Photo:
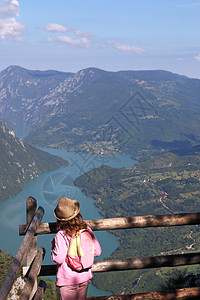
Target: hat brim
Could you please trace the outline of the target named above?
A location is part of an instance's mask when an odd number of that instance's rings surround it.
[[[67,221],[72,219],[79,213],[80,209],[80,203],[76,200],[71,200],[74,202],[75,210],[74,208],[74,213],[70,216],[65,218],[61,218],[57,216],[57,207],[55,208],[54,213],[55,218],[60,221]]]

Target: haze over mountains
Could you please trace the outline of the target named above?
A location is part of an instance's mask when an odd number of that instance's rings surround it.
[[[53,71],[32,71],[16,66],[11,66],[0,73],[0,118],[15,128],[28,128],[29,131],[25,141],[37,146],[65,148],[69,150],[84,150],[98,152],[100,147],[103,152],[121,150],[132,154],[144,150],[156,151],[162,149],[170,150],[176,148],[190,147],[199,144],[200,138],[200,80],[187,77],[161,70],[153,71],[129,71],[109,72],[94,68],[90,68],[74,73],[68,73]]]

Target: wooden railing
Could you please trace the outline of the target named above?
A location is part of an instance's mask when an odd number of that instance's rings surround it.
[[[0,289],[0,300],[4,300],[9,292],[12,286],[18,271],[21,268],[27,255],[27,266],[24,273],[28,272],[26,285],[19,300],[30,299],[42,299],[44,288],[40,286],[37,288],[35,284],[37,276],[48,276],[56,274],[56,265],[41,265],[45,250],[41,247],[37,252],[37,235],[44,234],[56,234],[56,223],[40,223],[44,213],[42,206],[37,209],[37,202],[33,197],[28,197],[26,205],[26,225],[19,225],[19,235],[25,235],[24,239],[7,275]],[[86,220],[86,222],[94,231],[103,230],[111,230],[133,228],[158,227],[194,225],[200,224],[200,213],[190,213],[188,214],[154,215],[119,218],[115,218],[96,220]],[[200,264],[200,252],[176,255],[166,255],[150,257],[107,260],[95,262],[92,268],[92,272],[100,272],[119,271],[151,268],[166,267],[173,267],[187,265]],[[200,288],[194,287],[179,290],[163,292],[153,292],[144,294],[107,296],[101,297],[89,297],[90,300],[118,299],[200,299]]]
[[[4,300],[9,293],[16,278],[17,274],[22,267],[26,258],[31,251],[31,246],[33,243],[35,234],[38,227],[43,217],[44,213],[44,209],[41,207],[39,207],[29,225],[27,223],[27,230],[24,238],[14,260],[1,286],[0,291],[0,300]],[[29,299],[30,296],[36,281],[37,277],[39,273],[42,261],[43,253],[43,249],[41,248],[31,262],[28,261],[30,268],[29,273],[25,287],[19,300]]]

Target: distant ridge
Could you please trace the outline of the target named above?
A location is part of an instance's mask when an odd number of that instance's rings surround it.
[[[177,80],[178,76],[180,79],[184,78],[188,78],[188,77],[167,71],[163,70],[141,70],[137,71],[118,71],[118,73],[120,73],[124,75],[131,76],[136,79],[144,80],[159,81],[170,81]]]
[[[107,153],[110,147],[115,153],[119,148],[124,152],[132,154],[146,150],[156,154],[160,149],[155,145],[166,144],[165,150],[170,150],[166,147],[175,141],[190,146],[194,146],[200,144],[200,80],[190,78],[164,70],[124,71],[110,72],[95,68],[86,68],[75,73],[50,70],[46,71],[30,70],[16,66],[11,66],[0,72],[0,118],[15,128],[28,127],[29,131],[25,141],[37,146],[64,148],[69,150],[98,152],[96,142],[101,142],[101,149]],[[102,132],[102,128],[109,128],[111,119],[115,121],[112,138],[103,134],[100,138],[97,133]],[[120,144],[126,133],[129,143]],[[140,100],[133,98],[137,94]],[[157,144],[152,141],[158,140]]]
[[[53,70],[48,70],[44,71],[38,70],[31,70],[15,65],[10,65],[10,66],[0,72],[0,73],[5,74],[11,71],[12,72],[17,72],[22,74],[26,74],[26,73],[31,76],[46,76],[44,75],[50,76],[54,76],[58,75],[60,76],[68,74],[75,74],[73,73],[69,73]]]

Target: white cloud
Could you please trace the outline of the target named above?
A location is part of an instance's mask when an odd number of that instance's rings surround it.
[[[190,7],[192,7],[190,8],[200,6],[200,2],[195,2],[197,3],[192,3],[182,4],[176,5],[179,7],[187,7],[185,8]]]
[[[26,27],[22,24],[18,22],[17,22],[15,18],[9,18],[5,19],[0,19],[0,40],[8,39],[12,39],[17,41],[21,41],[22,40],[20,36],[24,30],[25,28]]]
[[[85,48],[89,48],[91,45],[91,41],[89,39],[82,37],[84,38],[76,39],[72,39],[71,37],[67,36],[57,36],[57,41],[61,42],[66,43],[73,46]]]
[[[86,31],[83,31],[75,29],[73,30],[76,35],[83,37],[93,37],[96,35],[94,33]]]
[[[16,0],[3,0],[3,2],[8,5],[0,6],[0,14],[5,17],[4,18],[0,20],[0,40],[3,40],[8,39],[18,41],[22,41],[21,35],[25,28],[26,27],[22,24],[16,21],[15,17],[7,17],[6,19],[5,15],[15,16],[19,16],[19,11],[20,7],[19,6],[19,2]]]
[[[19,2],[16,0],[4,0],[4,3],[8,3],[8,5],[6,6],[0,6],[0,14],[5,15],[12,15],[19,16]]]
[[[200,3],[190,3],[192,4],[188,4],[188,5],[193,7],[200,6]]]
[[[200,61],[200,54],[196,56],[194,56],[194,59],[198,61],[199,63]]]
[[[47,42],[54,42],[54,39],[50,37],[49,37],[44,40]]]
[[[62,26],[64,25],[53,23],[51,23],[47,25],[43,28],[47,31],[52,32],[71,32],[79,36],[87,38],[87,37],[91,37],[95,36],[95,34],[91,32],[82,30],[78,30],[78,29],[67,26]]]
[[[62,33],[66,32],[70,32],[76,35],[80,36],[80,38],[78,39],[73,38],[67,35],[62,35],[58,36],[54,39],[50,37],[46,38],[45,41],[48,42],[52,42],[56,41],[68,44],[69,45],[70,45],[83,48],[89,48],[91,45],[91,41],[87,38],[90,37],[95,36],[94,33],[86,31],[79,30],[71,27],[60,25],[62,24],[50,23],[44,27],[45,31],[56,33],[54,32],[62,32]]]
[[[114,48],[120,50],[120,51],[131,52],[139,54],[145,53],[145,50],[142,49],[138,47],[132,46],[130,46],[123,44],[120,43],[115,40],[111,41],[107,41],[103,46],[104,47],[108,47],[108,45],[110,45]]]
[[[55,32],[66,32],[70,30],[69,28],[59,24],[51,23],[47,25],[46,24],[45,29],[46,31]]]

